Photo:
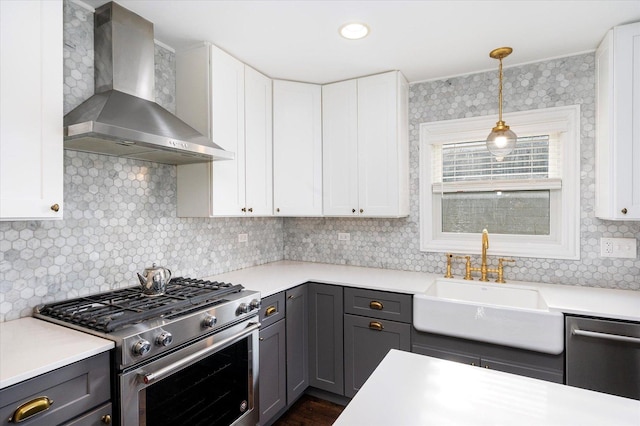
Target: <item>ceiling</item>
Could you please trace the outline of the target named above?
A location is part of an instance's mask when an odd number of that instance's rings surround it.
[[[319,83],[326,83],[396,69],[401,71],[412,82],[497,69],[497,62],[487,55],[495,47],[512,46],[515,52],[504,61],[506,67],[594,50],[608,29],[616,25],[640,21],[640,0],[613,1],[514,0],[438,1],[342,1],[336,0],[314,1],[299,0],[294,1],[118,0],[120,4],[154,23],[155,38],[178,52],[201,41],[209,41],[251,66],[273,78]],[[370,35],[362,40],[346,40],[338,35],[339,26],[353,20],[367,23],[371,29]],[[94,8],[102,4],[105,0],[83,0]]]

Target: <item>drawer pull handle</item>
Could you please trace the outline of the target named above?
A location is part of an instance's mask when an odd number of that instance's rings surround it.
[[[45,396],[41,396],[25,403],[19,406],[15,411],[12,416],[9,420],[9,422],[18,423],[28,419],[32,416],[44,411],[48,410],[53,403],[53,401]]]
[[[374,330],[381,331],[384,329],[383,325],[379,322],[373,321],[369,323],[369,328]]]
[[[371,301],[369,305],[370,308],[372,309],[379,310],[383,310],[383,305],[381,302],[377,301]]]
[[[265,314],[266,317],[268,317],[276,313],[277,311],[276,307],[274,306],[270,306],[268,307],[267,308]]]

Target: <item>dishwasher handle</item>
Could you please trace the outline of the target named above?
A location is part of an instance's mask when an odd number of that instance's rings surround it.
[[[574,335],[602,339],[615,341],[629,343],[633,343],[640,344],[640,338],[614,334],[604,333],[584,330],[576,329],[572,329],[572,335]]]

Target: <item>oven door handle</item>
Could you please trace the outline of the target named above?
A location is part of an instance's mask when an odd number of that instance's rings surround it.
[[[244,338],[260,328],[261,324],[252,322],[248,324],[247,328],[240,333],[222,340],[213,345],[192,354],[172,364],[151,373],[143,373],[137,375],[145,384],[150,384],[155,381],[163,378],[169,375],[175,371],[187,366],[192,363],[228,345]]]

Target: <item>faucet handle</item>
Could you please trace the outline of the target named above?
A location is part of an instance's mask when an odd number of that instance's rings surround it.
[[[497,283],[507,283],[504,279],[503,270],[503,264],[504,262],[515,263],[515,259],[502,258],[498,258],[498,276],[496,280]]]
[[[457,258],[465,259],[465,275],[463,279],[466,280],[473,280],[473,278],[471,275],[471,262],[470,258],[472,258],[468,255],[464,256],[457,256]]]

